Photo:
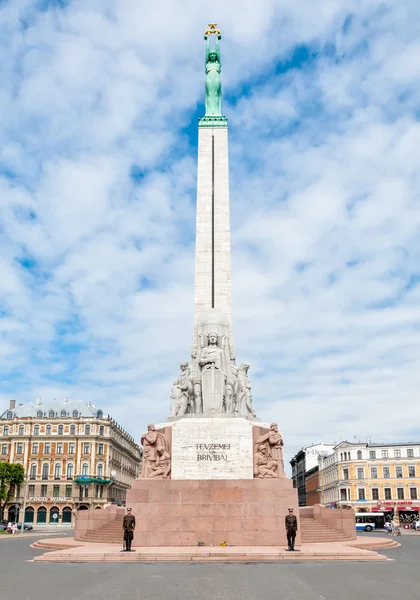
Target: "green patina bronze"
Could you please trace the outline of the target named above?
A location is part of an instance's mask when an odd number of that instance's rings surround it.
[[[221,110],[222,89],[221,82],[221,62],[220,47],[219,43],[221,39],[220,31],[216,29],[217,25],[211,24],[210,29],[206,31],[204,38],[206,42],[205,71],[206,72],[205,91],[205,116],[199,120],[199,127],[227,127],[227,118],[222,115]],[[211,34],[215,34],[215,48],[211,50],[210,39]]]

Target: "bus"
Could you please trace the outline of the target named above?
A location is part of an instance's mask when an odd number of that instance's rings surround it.
[[[360,512],[355,514],[356,528],[359,530],[363,530],[370,531],[371,529],[368,529],[369,524],[373,525],[372,529],[379,529],[384,528],[385,518],[384,512],[375,512],[371,513],[367,512]],[[365,527],[361,526],[365,525]]]

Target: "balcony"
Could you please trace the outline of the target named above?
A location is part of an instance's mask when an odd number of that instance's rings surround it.
[[[111,479],[107,479],[107,478],[88,475],[79,475],[74,478],[75,483],[80,484],[87,484],[94,483],[104,485],[109,484],[111,483]]]

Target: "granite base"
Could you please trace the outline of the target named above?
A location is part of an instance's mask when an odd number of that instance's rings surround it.
[[[133,487],[127,491],[127,506],[131,507],[136,518],[136,526],[133,547],[149,547],[194,546],[201,542],[208,546],[217,546],[222,542],[237,546],[274,546],[286,543],[285,518],[289,507],[293,507],[298,520],[298,531],[296,539],[296,547],[301,545],[297,491],[293,488],[291,479],[282,478],[267,480],[260,479],[246,480],[151,480],[139,479],[133,482]]]

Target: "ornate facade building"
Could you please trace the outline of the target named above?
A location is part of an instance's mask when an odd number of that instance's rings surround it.
[[[420,444],[411,442],[394,444],[350,443],[344,440],[336,446],[331,454],[320,461],[319,483],[321,502],[327,506],[351,506],[357,511],[378,512],[383,513],[386,518],[394,516],[404,522],[418,517],[420,510]]]
[[[14,522],[17,508],[20,523],[25,503],[25,522],[37,524],[72,524],[76,511],[91,508],[99,509],[113,502],[124,505],[127,490],[139,473],[141,459],[139,447],[131,436],[110,417],[92,405],[68,399],[43,402],[38,398],[35,403],[17,404],[11,399],[9,408],[0,415],[0,461],[23,464],[26,480],[13,499],[5,509],[3,518]]]

